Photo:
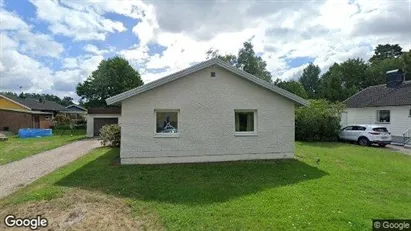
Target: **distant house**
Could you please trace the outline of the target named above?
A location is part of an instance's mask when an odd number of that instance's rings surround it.
[[[64,113],[68,116],[73,120],[81,120],[85,119],[85,117],[87,113],[87,109],[78,105],[73,104],[66,107],[66,111]]]
[[[295,105],[308,105],[307,101],[285,90],[232,66],[221,60],[214,58],[175,73],[160,79],[106,99],[108,105],[121,105],[121,116],[119,120],[121,128],[121,143],[120,154],[121,164],[151,164],[185,162],[202,162],[225,161],[257,159],[285,159],[294,157],[294,125]]]
[[[21,128],[49,128],[53,125],[52,120],[54,116],[58,113],[67,111],[67,108],[57,103],[52,101],[32,99],[33,98],[25,99],[17,97],[0,95],[0,130],[3,130],[17,132]]]
[[[348,109],[343,114],[341,124],[344,126],[348,124],[381,124],[388,128],[392,134],[395,141],[402,142],[405,138],[410,137],[411,133],[411,81],[404,81],[404,75],[400,69],[396,71],[387,72],[387,80],[386,84],[371,86],[356,94],[344,101]]]

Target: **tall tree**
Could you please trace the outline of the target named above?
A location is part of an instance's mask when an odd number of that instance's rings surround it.
[[[272,82],[272,79],[271,74],[266,68],[267,64],[266,63],[261,57],[256,55],[251,42],[247,41],[243,43],[243,48],[240,49],[238,53],[236,66],[241,69],[262,79],[268,82]]]
[[[309,98],[316,98],[318,93],[319,80],[319,76],[321,71],[320,68],[312,63],[311,63],[305,68],[304,68],[302,76],[299,79],[299,81],[303,86],[307,93]]]
[[[293,80],[287,81],[282,81],[279,79],[277,79],[274,83],[274,84],[283,89],[288,91],[305,99],[309,98],[308,97],[306,90],[304,88],[301,83],[298,82]]]
[[[374,50],[374,55],[370,58],[369,62],[373,63],[376,61],[380,61],[386,59],[393,58],[397,58],[401,56],[402,54],[402,48],[398,45],[400,44],[384,44],[386,45],[379,44]]]
[[[340,64],[334,63],[329,69],[321,78],[320,85],[319,90],[320,88],[320,97],[328,100],[334,102],[339,101],[343,101],[358,91],[358,89],[355,85],[351,86],[347,85],[344,79],[344,70]]]
[[[76,92],[81,98],[85,100],[85,107],[107,107],[105,99],[136,87],[143,85],[140,75],[137,71],[132,68],[128,61],[120,57],[115,57],[110,59],[101,61],[98,67],[83,83],[79,83],[76,88]]]
[[[251,74],[268,82],[272,83],[272,77],[270,72],[266,69],[267,65],[265,61],[261,57],[256,54],[250,41],[243,42],[243,48],[240,49],[237,56],[232,54],[224,55],[220,55],[218,50],[209,49],[206,53],[208,58],[214,58],[216,57],[227,62],[231,65],[243,70]]]
[[[365,62],[365,61],[359,58],[351,58],[341,63],[339,69],[341,73],[343,87],[347,88],[359,90],[360,90],[368,86],[367,81],[368,83],[367,76],[367,70],[368,66]]]

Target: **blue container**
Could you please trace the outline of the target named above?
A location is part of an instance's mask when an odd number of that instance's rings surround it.
[[[52,129],[39,129],[25,128],[23,129],[19,129],[18,134],[19,137],[22,138],[39,137],[52,136]]]

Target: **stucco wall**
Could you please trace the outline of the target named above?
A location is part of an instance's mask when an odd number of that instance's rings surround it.
[[[406,129],[411,128],[411,117],[409,117],[410,109],[411,109],[411,105],[409,106],[400,106],[378,107],[356,108],[350,108],[346,110],[347,114],[346,123],[349,124],[376,124],[377,118],[377,110],[390,110],[390,123],[385,123],[381,125],[386,126],[392,134],[392,135],[397,136],[402,136],[402,134]]]
[[[259,159],[292,158],[294,150],[294,103],[287,99],[220,68],[207,68],[193,74],[128,99],[122,102],[122,111],[121,126],[122,130],[121,155],[121,164],[141,163],[139,164],[184,162],[218,161],[246,159]],[[179,109],[179,137],[155,137],[155,109]],[[239,137],[234,134],[234,109],[257,109],[257,136]],[[210,77],[210,71],[216,71],[216,77]]]

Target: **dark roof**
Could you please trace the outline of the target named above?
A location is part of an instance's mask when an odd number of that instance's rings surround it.
[[[411,105],[411,81],[405,81],[400,85],[396,88],[388,88],[385,84],[372,86],[368,87],[354,95],[344,101],[348,108],[376,107],[381,106],[394,106]]]
[[[70,105],[65,108],[70,111],[76,111],[85,112],[88,110],[78,105],[73,105],[75,104],[71,105]]]
[[[25,98],[25,99],[13,96],[4,96],[33,110],[40,111],[66,111],[67,109],[63,106],[53,101],[44,100],[43,102],[39,102],[37,99],[31,98]]]
[[[121,108],[114,107],[112,108],[89,108],[88,110],[88,114],[121,114]]]

